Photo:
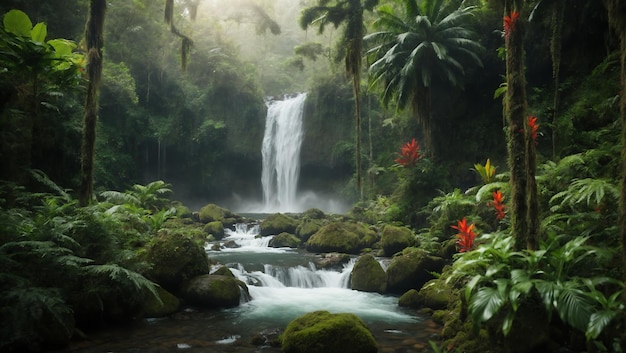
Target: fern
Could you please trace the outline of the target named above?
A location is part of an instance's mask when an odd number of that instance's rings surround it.
[[[114,283],[122,287],[130,289],[138,294],[143,294],[147,292],[153,295],[156,299],[160,301],[160,297],[158,294],[157,289],[158,285],[136,272],[124,268],[115,264],[106,264],[102,265],[96,265],[88,266],[84,269],[89,273],[97,277],[103,276],[109,279]]]

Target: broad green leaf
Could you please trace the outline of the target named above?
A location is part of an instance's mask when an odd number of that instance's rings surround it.
[[[586,331],[586,336],[588,340],[597,338],[608,325],[615,317],[617,314],[617,312],[612,310],[602,310],[604,311],[595,312],[591,314]]]
[[[477,321],[482,322],[487,321],[491,318],[501,309],[505,302],[505,298],[501,294],[496,288],[484,287],[477,291],[477,292],[471,299],[468,309],[472,317]]]
[[[559,295],[557,302],[556,308],[562,320],[574,327],[582,331],[586,331],[589,323],[590,317],[593,311],[593,304],[589,297],[582,291],[576,287],[566,286]],[[572,281],[571,284],[575,285]]]
[[[26,37],[31,37],[31,30],[33,26],[31,21],[29,17],[23,11],[17,10],[12,10],[5,14],[3,21],[4,28],[7,32],[12,33],[19,36]]]
[[[60,58],[68,56],[72,54],[72,50],[77,47],[76,46],[73,42],[63,39],[53,39],[49,41],[48,40],[48,44],[52,46],[55,50],[56,55]]]
[[[506,316],[502,324],[502,327],[503,335],[507,337],[511,330],[515,315],[515,311],[509,311]]]
[[[36,24],[33,28],[31,32],[31,39],[36,42],[44,42],[47,35],[47,27],[45,23],[41,22]]]

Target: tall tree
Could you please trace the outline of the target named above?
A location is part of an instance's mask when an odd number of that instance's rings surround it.
[[[519,0],[506,1],[505,13],[503,21],[506,55],[506,77],[507,89],[505,97],[504,113],[508,124],[507,134],[512,206],[511,219],[512,233],[516,240],[516,248],[521,249],[525,248],[537,249],[539,241],[539,229],[537,187],[535,179],[536,163],[535,141],[531,136],[533,129],[528,123],[536,124],[536,120],[528,118],[528,111],[526,90],[525,69],[524,39],[527,25],[524,15],[524,0]]]
[[[431,100],[431,91],[434,81],[447,81],[454,86],[462,86],[462,78],[465,73],[465,63],[469,62],[482,67],[482,63],[477,54],[482,50],[482,46],[472,38],[476,36],[467,26],[473,7],[448,7],[443,0],[427,0],[422,2],[415,0],[402,0],[403,10],[399,15],[393,6],[382,6],[377,9],[378,18],[373,25],[380,31],[367,36],[366,40],[373,43],[368,53],[372,55],[374,62],[369,69],[374,83],[382,85],[382,102],[387,107],[392,100],[397,103],[398,108],[403,109],[410,104],[413,114],[421,126],[425,145],[432,154],[431,117],[432,113]]]
[[[82,147],[81,150],[81,168],[79,192],[79,203],[82,207],[88,205],[92,197],[93,191],[93,172],[94,150],[96,135],[96,126],[98,115],[98,94],[102,73],[103,54],[102,49],[104,42],[103,35],[105,16],[107,4],[107,0],[90,0],[89,13],[85,31],[85,38],[87,53],[87,73],[88,83],[85,104]]]
[[[624,263],[626,269],[626,1],[622,0],[605,0],[610,24],[615,31],[619,40],[620,60],[621,71],[620,76],[621,87],[620,102],[620,118],[622,127],[621,134],[622,149],[621,154],[622,162],[619,219],[620,236],[622,248],[622,256]],[[626,270],[624,275],[626,278]]]
[[[300,21],[301,28],[306,29],[313,24],[319,25],[319,32],[323,33],[326,25],[331,24],[336,28],[345,23],[345,27],[341,41],[345,50],[344,62],[347,75],[351,78],[355,103],[355,113],[356,147],[355,157],[356,162],[357,191],[362,199],[363,197],[361,169],[361,95],[360,91],[362,64],[363,40],[365,30],[363,22],[363,14],[365,10],[372,10],[379,0],[317,0],[317,5],[304,9]]]

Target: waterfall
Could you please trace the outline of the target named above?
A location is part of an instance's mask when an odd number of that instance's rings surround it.
[[[296,96],[280,101],[271,101],[266,104],[268,108],[262,148],[262,183],[264,199],[264,207],[266,212],[292,211],[297,210],[296,194],[300,170],[300,152],[303,134],[302,123],[303,108],[307,93],[301,93]]]

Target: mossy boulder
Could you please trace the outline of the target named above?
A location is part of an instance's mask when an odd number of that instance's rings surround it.
[[[161,231],[152,241],[145,254],[145,260],[153,266],[145,272],[145,276],[160,285],[167,290],[173,293],[177,293],[183,283],[198,275],[207,274],[209,270],[209,261],[204,247],[190,237],[168,230],[170,231]]]
[[[225,266],[222,266],[215,271],[210,274],[214,275],[217,275],[226,276],[230,277],[235,278],[235,276],[229,268]]]
[[[420,307],[425,307],[437,310],[446,308],[450,302],[458,298],[455,294],[452,287],[443,279],[439,278],[440,279],[433,279],[422,286],[418,293],[416,304]]]
[[[296,248],[300,245],[301,241],[299,238],[292,234],[283,232],[278,235],[274,236],[270,241],[268,246],[278,248],[283,247]]]
[[[152,295],[148,297],[144,304],[143,313],[144,311],[144,317],[152,318],[159,317],[163,317],[171,315],[177,312],[180,307],[180,300],[175,296],[171,293],[161,287],[157,287],[156,291],[158,295],[158,299]]]
[[[208,204],[202,207],[198,213],[198,220],[203,223],[208,223],[216,221],[222,222],[221,223],[226,226],[229,226],[242,221],[243,219],[242,217],[233,213],[229,210],[225,208],[219,206],[215,204]]]
[[[315,208],[311,208],[302,213],[302,217],[304,218],[305,217],[311,219],[320,220],[325,218],[326,216],[322,210]]]
[[[371,254],[367,254],[360,257],[355,264],[351,274],[351,288],[356,290],[370,292],[384,293],[386,289],[386,274],[379,262]]]
[[[398,305],[401,307],[416,308],[414,309],[421,308],[421,306],[418,296],[419,298],[419,291],[418,291],[414,289],[411,289],[402,294],[398,300]]]
[[[320,220],[307,217],[303,217],[301,221],[298,225],[296,229],[296,234],[301,240],[305,242],[322,227],[322,221]]]
[[[432,274],[434,271],[436,273],[441,271],[445,264],[445,260],[439,257],[433,256],[420,249],[414,248],[407,248],[402,253],[402,255],[394,257],[386,271],[387,275],[387,290],[392,293],[400,294],[405,292],[410,289],[414,289],[418,290],[428,281],[434,278]]]
[[[374,353],[378,351],[377,344],[368,327],[355,314],[344,313],[332,314],[327,311],[315,311],[297,318],[288,324],[282,336],[282,350],[286,353]]]
[[[400,227],[392,225],[387,225],[382,229],[381,244],[384,256],[392,256],[397,253],[408,247],[415,246],[417,245],[417,239],[414,233],[409,229],[405,227]]]
[[[295,234],[298,224],[297,220],[289,216],[279,213],[274,214],[270,215],[265,219],[264,219],[260,225],[260,236],[276,235],[284,232],[288,233]]]
[[[231,276],[217,275],[210,275],[206,274],[192,278],[184,287],[181,292],[181,295],[185,301],[192,305],[208,308],[218,308],[233,307],[239,305],[242,287],[247,290],[246,285],[242,282]]]
[[[223,224],[219,221],[208,222],[203,228],[203,230],[208,236],[212,236],[215,240],[220,240],[224,238],[225,232]]]
[[[362,249],[370,247],[377,241],[377,234],[362,223],[346,222],[337,221],[324,226],[309,239],[306,246],[307,250],[311,252],[317,252],[321,253],[328,252],[339,252],[351,254],[358,254]]]

